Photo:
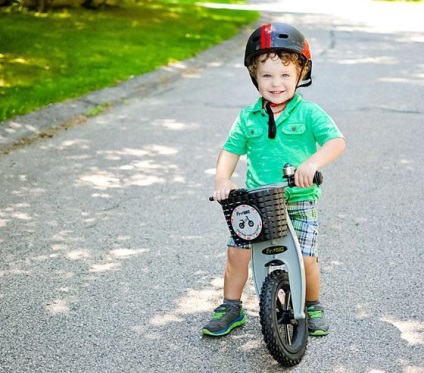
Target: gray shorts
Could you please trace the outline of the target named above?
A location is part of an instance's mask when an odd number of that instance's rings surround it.
[[[300,202],[287,204],[287,211],[292,223],[298,239],[303,256],[307,256],[318,257],[318,245],[317,241],[318,233],[318,216],[315,201],[304,201]],[[251,249],[251,244],[247,243],[239,244],[235,243],[231,236],[227,244],[230,247],[234,247],[242,249]]]

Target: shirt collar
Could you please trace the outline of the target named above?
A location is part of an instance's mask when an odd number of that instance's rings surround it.
[[[297,92],[293,97],[288,103],[286,107],[283,112],[284,116],[288,115],[303,99]],[[253,113],[259,112],[263,110],[262,102],[262,97],[259,97],[255,103],[247,107],[246,110]]]

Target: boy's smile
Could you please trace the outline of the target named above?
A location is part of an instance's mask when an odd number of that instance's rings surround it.
[[[280,105],[285,104],[294,96],[298,79],[298,71],[296,65],[290,62],[286,67],[276,54],[272,55],[264,61],[258,63],[257,74],[256,78],[258,83],[258,89],[263,98],[275,105]]]

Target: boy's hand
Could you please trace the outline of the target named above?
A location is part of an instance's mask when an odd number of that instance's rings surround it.
[[[295,183],[297,187],[304,188],[309,187],[313,185],[313,181],[315,174],[318,169],[316,165],[310,162],[305,162],[299,166],[296,171],[295,176]]]
[[[237,186],[229,180],[228,179],[224,180],[216,181],[215,190],[213,194],[214,200],[219,201],[223,200],[227,198],[228,198],[230,191],[237,188]]]

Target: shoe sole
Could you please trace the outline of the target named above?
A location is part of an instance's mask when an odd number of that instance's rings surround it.
[[[218,332],[212,332],[206,329],[202,329],[202,333],[205,335],[216,337],[223,336],[228,334],[235,328],[241,326],[246,323],[247,319],[244,315],[243,318],[237,321],[237,320],[231,324],[228,328]]]
[[[318,331],[310,332],[309,331],[309,336],[325,336],[329,334],[329,331],[317,330]]]

